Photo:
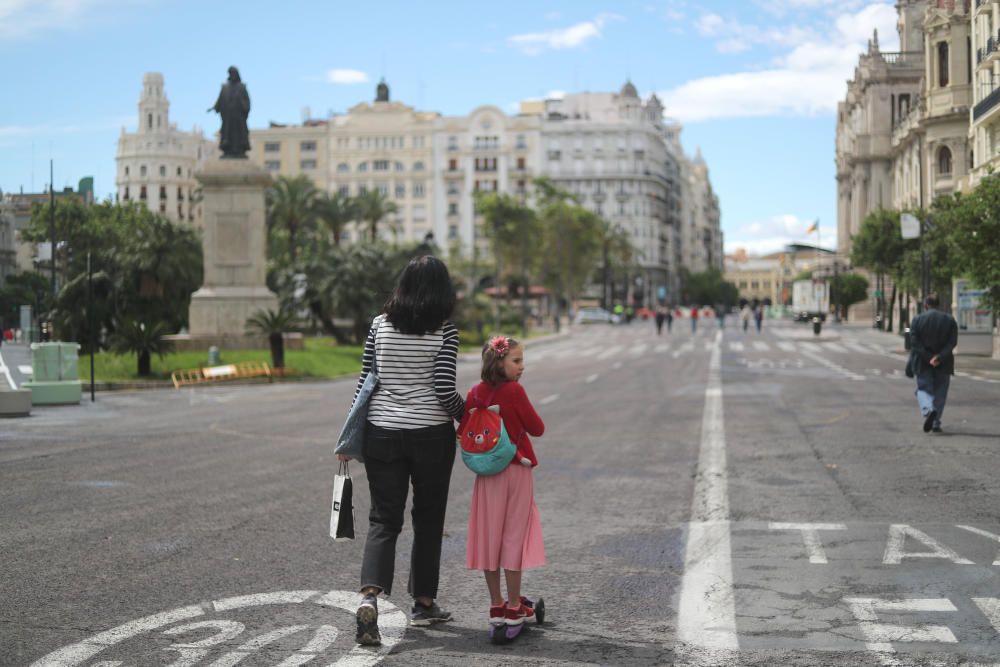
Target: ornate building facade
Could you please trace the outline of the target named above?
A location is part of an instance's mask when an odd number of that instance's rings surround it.
[[[158,212],[175,221],[181,221],[200,226],[201,212],[198,200],[198,184],[193,175],[205,159],[219,154],[219,149],[196,128],[191,132],[181,132],[169,120],[169,101],[165,94],[163,74],[151,72],[144,75],[143,88],[138,105],[138,124],[136,133],[127,133],[123,127],[118,143],[116,184],[118,200],[122,202],[139,202],[154,212]]]
[[[557,99],[522,102],[518,114],[510,114],[495,106],[480,106],[464,116],[444,116],[391,101],[387,84],[381,82],[372,103],[362,102],[343,113],[297,125],[277,125],[251,131],[251,158],[275,176],[308,175],[320,190],[353,196],[377,188],[398,206],[398,213],[379,229],[384,238],[419,241],[431,234],[440,247],[458,246],[467,256],[475,249],[484,250],[486,240],[473,204],[477,190],[527,196],[533,178],[547,176],[580,198],[583,204],[630,235],[641,269],[635,292],[647,304],[658,298],[676,300],[680,266],[699,271],[723,265],[719,209],[704,160],[686,158],[680,145],[680,125],[663,121],[664,109],[655,95],[644,101],[630,82],[618,93],[580,93]],[[356,228],[347,232],[347,240],[358,239],[362,231]]]
[[[972,146],[972,171],[970,177],[970,185],[974,186],[986,175],[1000,170],[1000,4],[995,0],[975,0],[971,19],[970,50],[975,58],[972,95],[971,127],[969,133]]]

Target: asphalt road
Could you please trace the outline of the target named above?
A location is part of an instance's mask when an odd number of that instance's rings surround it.
[[[804,325],[767,322],[759,335],[704,322],[696,335],[684,320],[658,338],[651,324],[577,327],[571,335],[528,347],[523,383],[547,425],[546,436],[537,440],[536,486],[549,565],[525,574],[525,593],[546,598],[548,620],[509,646],[493,646],[486,639],[487,594],[480,574],[464,569],[465,520],[474,476],[458,463],[453,476],[443,556],[441,603],[454,612],[456,621],[429,629],[407,628],[393,605],[407,611],[408,528],[399,541],[396,593],[381,607],[388,647],[380,652],[353,646],[353,614],[362,540],[335,543],[327,536],[334,461],[331,445],[353,392],[353,380],[99,394],[97,404],[34,410],[31,418],[0,422],[0,664],[123,667],[154,665],[577,665],[1000,665],[1000,465],[1000,383],[971,375],[954,377],[942,435],[925,435],[901,358],[864,330],[828,327],[817,340]],[[357,511],[363,537],[368,507],[364,468],[354,465]],[[468,360],[460,364],[460,386],[472,385],[479,366]]]

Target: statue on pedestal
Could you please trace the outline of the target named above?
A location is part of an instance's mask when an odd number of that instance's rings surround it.
[[[215,105],[206,111],[215,111],[220,114],[222,121],[220,136],[220,148],[223,153],[223,158],[246,158],[246,152],[250,150],[249,135],[247,120],[250,109],[250,99],[246,86],[242,83],[238,70],[234,65],[228,69],[229,77],[223,85]]]

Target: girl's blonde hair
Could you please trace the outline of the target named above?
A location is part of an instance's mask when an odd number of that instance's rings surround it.
[[[491,338],[484,344],[482,351],[481,379],[491,385],[496,385],[507,379],[503,371],[503,360],[513,349],[520,346],[520,342],[509,336],[498,335]]]

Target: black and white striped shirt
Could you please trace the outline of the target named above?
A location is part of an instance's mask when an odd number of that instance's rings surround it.
[[[368,422],[384,428],[411,429],[437,425],[461,418],[464,410],[464,401],[456,387],[458,332],[454,324],[448,321],[439,329],[421,336],[400,333],[383,314],[375,318],[366,340],[358,389],[372,368],[372,360],[375,358],[379,384],[369,403]]]

